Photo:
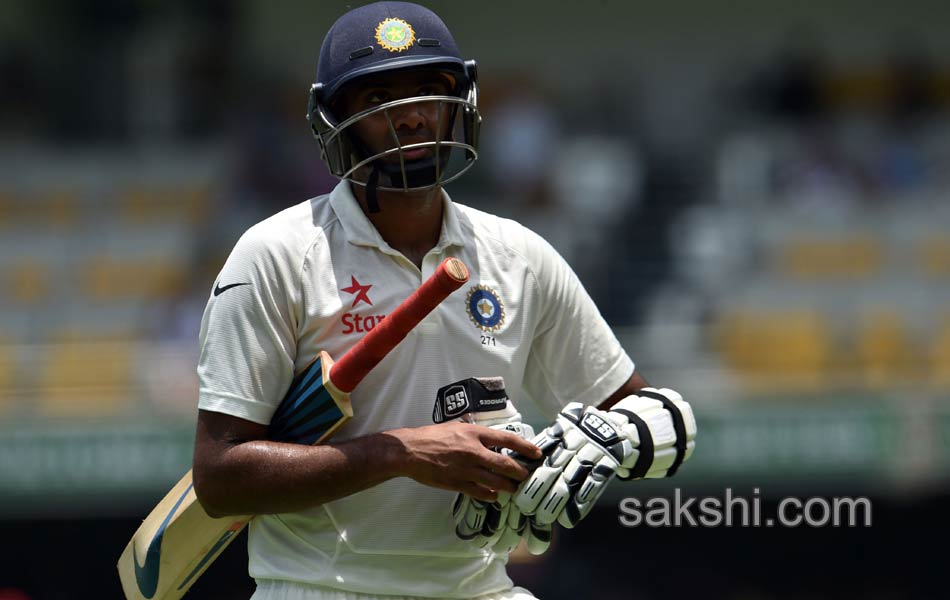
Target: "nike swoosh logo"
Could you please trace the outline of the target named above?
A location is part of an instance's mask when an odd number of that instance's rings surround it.
[[[250,285],[250,283],[237,283],[233,284],[230,284],[223,287],[217,284],[213,292],[214,296],[218,296],[225,291],[235,287],[246,285]]]
[[[161,547],[164,533],[169,523],[192,488],[192,483],[183,493],[164,520],[150,542],[147,550],[144,564],[140,566],[135,550],[135,545],[133,545],[133,558],[136,581],[142,595],[146,598],[151,598],[155,595],[159,580],[161,557]]]

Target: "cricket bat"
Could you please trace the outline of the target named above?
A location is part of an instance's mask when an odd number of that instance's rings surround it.
[[[322,352],[308,366],[296,374],[269,427],[269,439],[305,444],[315,444],[326,440],[353,415],[349,394],[378,363],[417,325],[439,304],[468,280],[468,269],[460,260],[448,257],[417,290],[371,330],[335,363],[326,352]],[[252,516],[210,518],[196,499],[190,469],[146,518],[124,550],[116,565],[127,600],[176,600],[182,597],[206,569],[243,529]]]

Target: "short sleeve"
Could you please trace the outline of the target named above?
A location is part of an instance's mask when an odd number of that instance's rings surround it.
[[[199,336],[200,354],[198,368],[200,409],[223,413],[267,425],[292,379],[297,345],[296,338],[300,260],[279,236],[258,225],[248,230],[237,243],[219,275],[203,315]]]
[[[540,308],[526,368],[524,387],[527,394],[549,418],[570,402],[576,401],[586,404],[599,404],[623,385],[634,372],[634,365],[572,269],[550,244],[532,232],[527,232],[527,256],[537,281]]]

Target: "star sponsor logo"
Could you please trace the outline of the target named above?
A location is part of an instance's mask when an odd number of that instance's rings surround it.
[[[471,288],[466,299],[466,306],[470,319],[477,328],[489,333],[497,331],[504,325],[505,317],[504,306],[497,292],[489,286],[479,284]]]
[[[370,331],[384,320],[386,316],[385,314],[375,315],[361,315],[347,312],[342,316],[343,334],[364,333]]]
[[[347,312],[342,315],[341,321],[343,326],[342,335],[366,333],[371,330],[385,319],[385,314],[370,315],[358,314],[354,312]],[[355,308],[364,303],[369,306],[374,306],[368,294],[373,285],[360,283],[352,274],[350,286],[340,288],[342,292],[352,295],[352,302],[350,308]]]
[[[347,287],[341,288],[341,291],[355,296],[350,308],[356,307],[360,302],[364,302],[368,305],[372,306],[372,302],[368,296],[368,292],[373,286],[372,284],[366,285],[360,284],[356,278],[351,275],[351,285]]]

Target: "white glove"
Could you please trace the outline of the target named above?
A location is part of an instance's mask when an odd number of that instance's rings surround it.
[[[522,536],[526,536],[529,548],[536,548],[538,555],[548,548],[546,544],[541,550],[542,539],[550,542],[550,524],[546,527],[530,527],[528,521],[511,501],[511,492],[499,492],[496,501],[491,503],[476,499],[464,494],[458,494],[453,505],[453,515],[456,525],[456,533],[459,538],[471,540],[482,548],[491,547],[494,552],[504,553],[509,552],[517,546]],[[532,439],[534,435],[533,427],[521,422],[522,416],[509,404],[506,415],[490,419],[478,418],[478,424],[515,433],[526,439]],[[501,451],[513,456],[508,448]]]
[[[563,409],[554,423],[539,434],[533,441],[545,455],[543,462],[519,488],[514,503],[522,513],[542,526],[556,522],[571,529],[588,514],[615,475],[623,480],[672,476],[683,462],[690,457],[695,446],[696,425],[691,406],[676,392],[669,389],[644,388],[636,395],[628,396],[606,411],[572,402]]]
[[[483,548],[490,548],[497,553],[507,553],[514,549],[524,536],[528,550],[536,554],[542,554],[550,544],[552,525],[531,524],[511,501],[511,493],[499,492],[495,502],[485,502],[460,493],[453,503],[453,516],[456,527],[456,535],[462,539],[469,540]],[[496,429],[508,431],[530,440],[536,435],[529,424],[522,423],[522,416],[508,399],[502,377],[489,378],[471,378],[440,388],[433,413],[433,421],[439,423],[456,418]],[[528,461],[506,448],[501,451],[519,460],[531,470],[539,461]]]

